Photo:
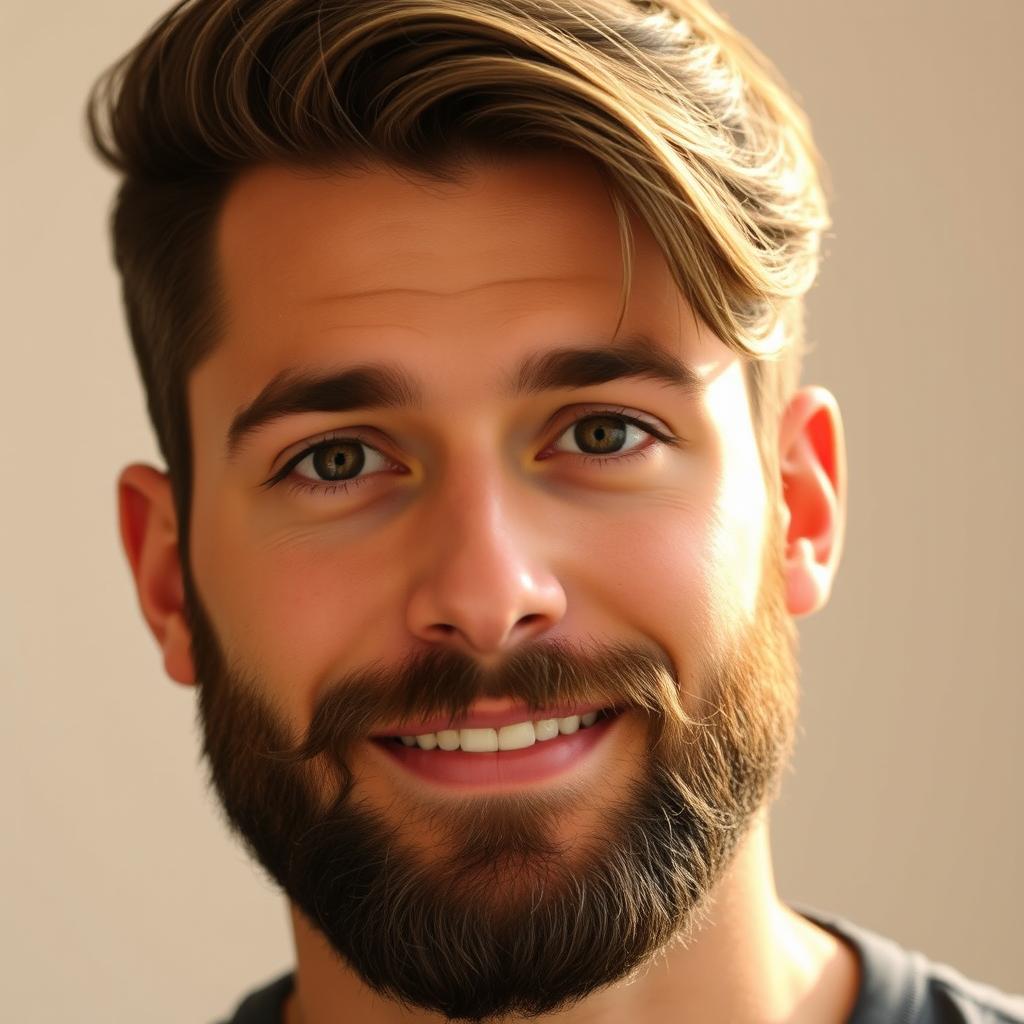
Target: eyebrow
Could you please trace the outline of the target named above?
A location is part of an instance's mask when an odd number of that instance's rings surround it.
[[[346,412],[359,409],[402,408],[423,409],[423,391],[418,382],[399,366],[387,363],[372,363],[320,372],[291,367],[276,374],[250,403],[238,409],[227,432],[227,456],[232,459],[253,434],[271,422],[287,416],[313,412]],[[514,398],[562,388],[584,388],[622,379],[647,379],[659,381],[690,399],[699,399],[706,391],[706,383],[694,368],[646,336],[637,334],[615,345],[559,348],[526,357],[513,373],[505,375],[500,397]]]

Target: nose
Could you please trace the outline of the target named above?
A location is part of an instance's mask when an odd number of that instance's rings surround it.
[[[424,526],[423,560],[419,562],[407,609],[408,626],[414,636],[434,644],[450,644],[486,663],[558,625],[566,613],[566,593],[539,551],[544,525],[531,518],[524,498],[504,489],[498,470],[482,472],[466,470],[458,480],[447,480]]]

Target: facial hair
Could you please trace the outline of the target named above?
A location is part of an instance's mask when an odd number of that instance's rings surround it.
[[[375,667],[352,675],[323,692],[302,739],[291,739],[286,718],[253,668],[228,659],[186,567],[182,566],[199,695],[198,712],[211,779],[232,830],[349,967],[381,997],[461,1021],[550,1014],[640,970],[673,942],[689,942],[701,927],[712,895],[758,810],[773,798],[792,749],[797,706],[796,630],[785,606],[778,527],[768,529],[757,610],[725,651],[702,650],[690,688],[681,687],[671,660],[653,643],[574,646],[562,641],[540,641],[515,649],[496,669],[487,670],[452,646],[434,647],[390,669]],[[614,806],[607,806],[602,828],[572,849],[556,838],[557,816],[580,801],[602,801],[592,786],[456,798],[429,818],[445,854],[424,859],[408,839],[416,821],[394,819],[360,799],[349,753],[385,723],[462,715],[477,698],[490,696],[510,697],[534,709],[597,702],[643,717],[648,741],[646,759]]]

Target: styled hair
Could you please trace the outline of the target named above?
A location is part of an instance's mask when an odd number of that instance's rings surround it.
[[[92,143],[102,158],[123,175],[110,217],[114,257],[122,282],[127,321],[153,424],[173,486],[182,552],[187,550],[192,464],[186,386],[188,374],[217,343],[222,317],[215,252],[216,219],[229,187],[245,170],[268,163],[325,168],[380,163],[440,181],[454,181],[473,155],[566,149],[591,159],[606,182],[620,230],[624,274],[623,311],[628,300],[632,263],[631,210],[649,227],[686,301],[726,346],[741,353],[763,471],[774,494],[778,418],[797,383],[804,350],[804,297],[819,272],[821,235],[829,226],[821,161],[806,118],[772,63],[701,0],[182,0],[157,21],[137,45],[103,73],[90,90],[86,114]]]

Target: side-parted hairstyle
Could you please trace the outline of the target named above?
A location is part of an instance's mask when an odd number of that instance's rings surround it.
[[[153,423],[173,486],[182,554],[187,551],[192,467],[186,377],[216,344],[222,319],[214,243],[217,216],[228,189],[245,169],[271,163],[331,169],[384,162],[429,179],[456,182],[472,155],[567,149],[593,160],[606,183],[619,225],[623,262],[623,312],[628,299],[632,268],[631,211],[650,228],[684,297],[724,344],[743,355],[754,428],[770,493],[776,493],[778,417],[797,383],[804,350],[804,298],[819,271],[821,235],[829,226],[821,160],[804,115],[771,62],[701,0],[182,0],[96,81],[86,104],[90,139],[103,159],[124,175],[111,214],[114,260],[121,275],[127,320]]]

